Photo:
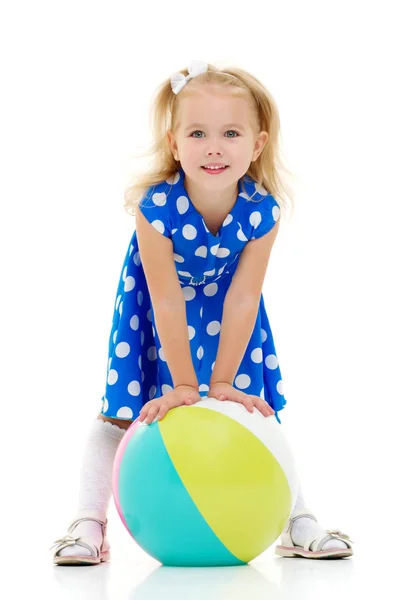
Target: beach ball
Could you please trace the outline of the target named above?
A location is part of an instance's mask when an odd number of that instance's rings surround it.
[[[237,566],[246,564],[266,550],[281,534],[297,500],[298,480],[292,451],[274,415],[265,418],[256,408],[251,414],[242,404],[205,397],[194,405],[177,407],[169,411],[164,418],[150,424],[134,421],[122,439],[115,455],[112,480],[113,496],[118,513],[129,534],[146,553],[166,566]]]

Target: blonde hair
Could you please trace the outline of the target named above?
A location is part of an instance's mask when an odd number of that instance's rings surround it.
[[[235,94],[243,94],[249,100],[259,131],[267,131],[269,136],[267,142],[255,162],[251,162],[246,174],[253,179],[269,193],[273,195],[280,207],[282,214],[286,212],[289,202],[293,210],[293,192],[286,179],[293,174],[284,165],[279,144],[280,132],[280,120],[277,106],[271,94],[260,81],[243,69],[232,67],[220,71],[214,66],[208,63],[208,70],[188,81],[181,91],[176,95],[172,90],[169,77],[157,88],[150,113],[151,128],[153,140],[147,152],[136,156],[151,157],[151,167],[134,176],[135,180],[124,192],[124,208],[130,215],[135,215],[136,209],[149,187],[155,186],[174,176],[181,164],[174,158],[167,139],[167,129],[176,130],[180,101],[196,91],[197,86],[212,84],[220,86]],[[185,68],[179,71],[186,76],[189,70]],[[282,176],[282,172],[286,172],[286,176]]]

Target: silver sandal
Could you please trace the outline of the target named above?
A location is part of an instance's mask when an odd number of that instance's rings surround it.
[[[288,521],[284,530],[281,535],[282,545],[275,546],[275,554],[284,557],[298,557],[319,559],[326,558],[341,558],[348,557],[353,555],[353,550],[351,544],[353,542],[348,535],[338,530],[327,530],[320,536],[316,538],[313,536],[305,542],[303,547],[294,544],[291,534],[293,524],[296,519],[306,516],[316,521],[315,515],[307,508],[295,510]],[[324,543],[331,539],[337,539],[342,541],[346,544],[347,548],[339,548],[335,549],[321,550]],[[314,551],[311,550],[311,546],[315,540],[318,544]]]
[[[110,546],[107,539],[107,530],[108,520],[104,520],[100,519],[98,514],[94,511],[85,511],[83,514],[88,516],[82,516],[74,520],[68,527],[68,534],[55,541],[49,549],[57,547],[53,557],[54,564],[61,565],[88,565],[97,564],[110,560]],[[100,549],[95,545],[85,542],[82,537],[72,535],[73,531],[78,524],[86,520],[92,520],[98,522],[102,527],[103,540]],[[85,555],[80,555],[60,556],[58,553],[66,547],[74,544],[82,546],[90,551],[91,556]]]

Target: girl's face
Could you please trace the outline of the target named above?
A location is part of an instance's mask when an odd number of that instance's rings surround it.
[[[168,132],[168,137],[172,153],[180,162],[183,169],[190,179],[202,187],[209,189],[222,189],[235,183],[246,173],[251,162],[259,156],[268,138],[268,132],[257,132],[255,123],[248,101],[244,98],[211,86],[203,86],[188,97],[182,98],[178,111],[178,122],[175,134]],[[202,167],[211,163],[221,163],[229,166],[218,175],[208,174]]]

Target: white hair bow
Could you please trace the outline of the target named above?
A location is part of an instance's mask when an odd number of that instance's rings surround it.
[[[188,68],[189,74],[186,76],[179,72],[173,74],[170,79],[172,89],[175,94],[178,94],[188,81],[198,75],[207,71],[208,69],[208,64],[203,61],[198,61],[194,60],[190,62]]]

